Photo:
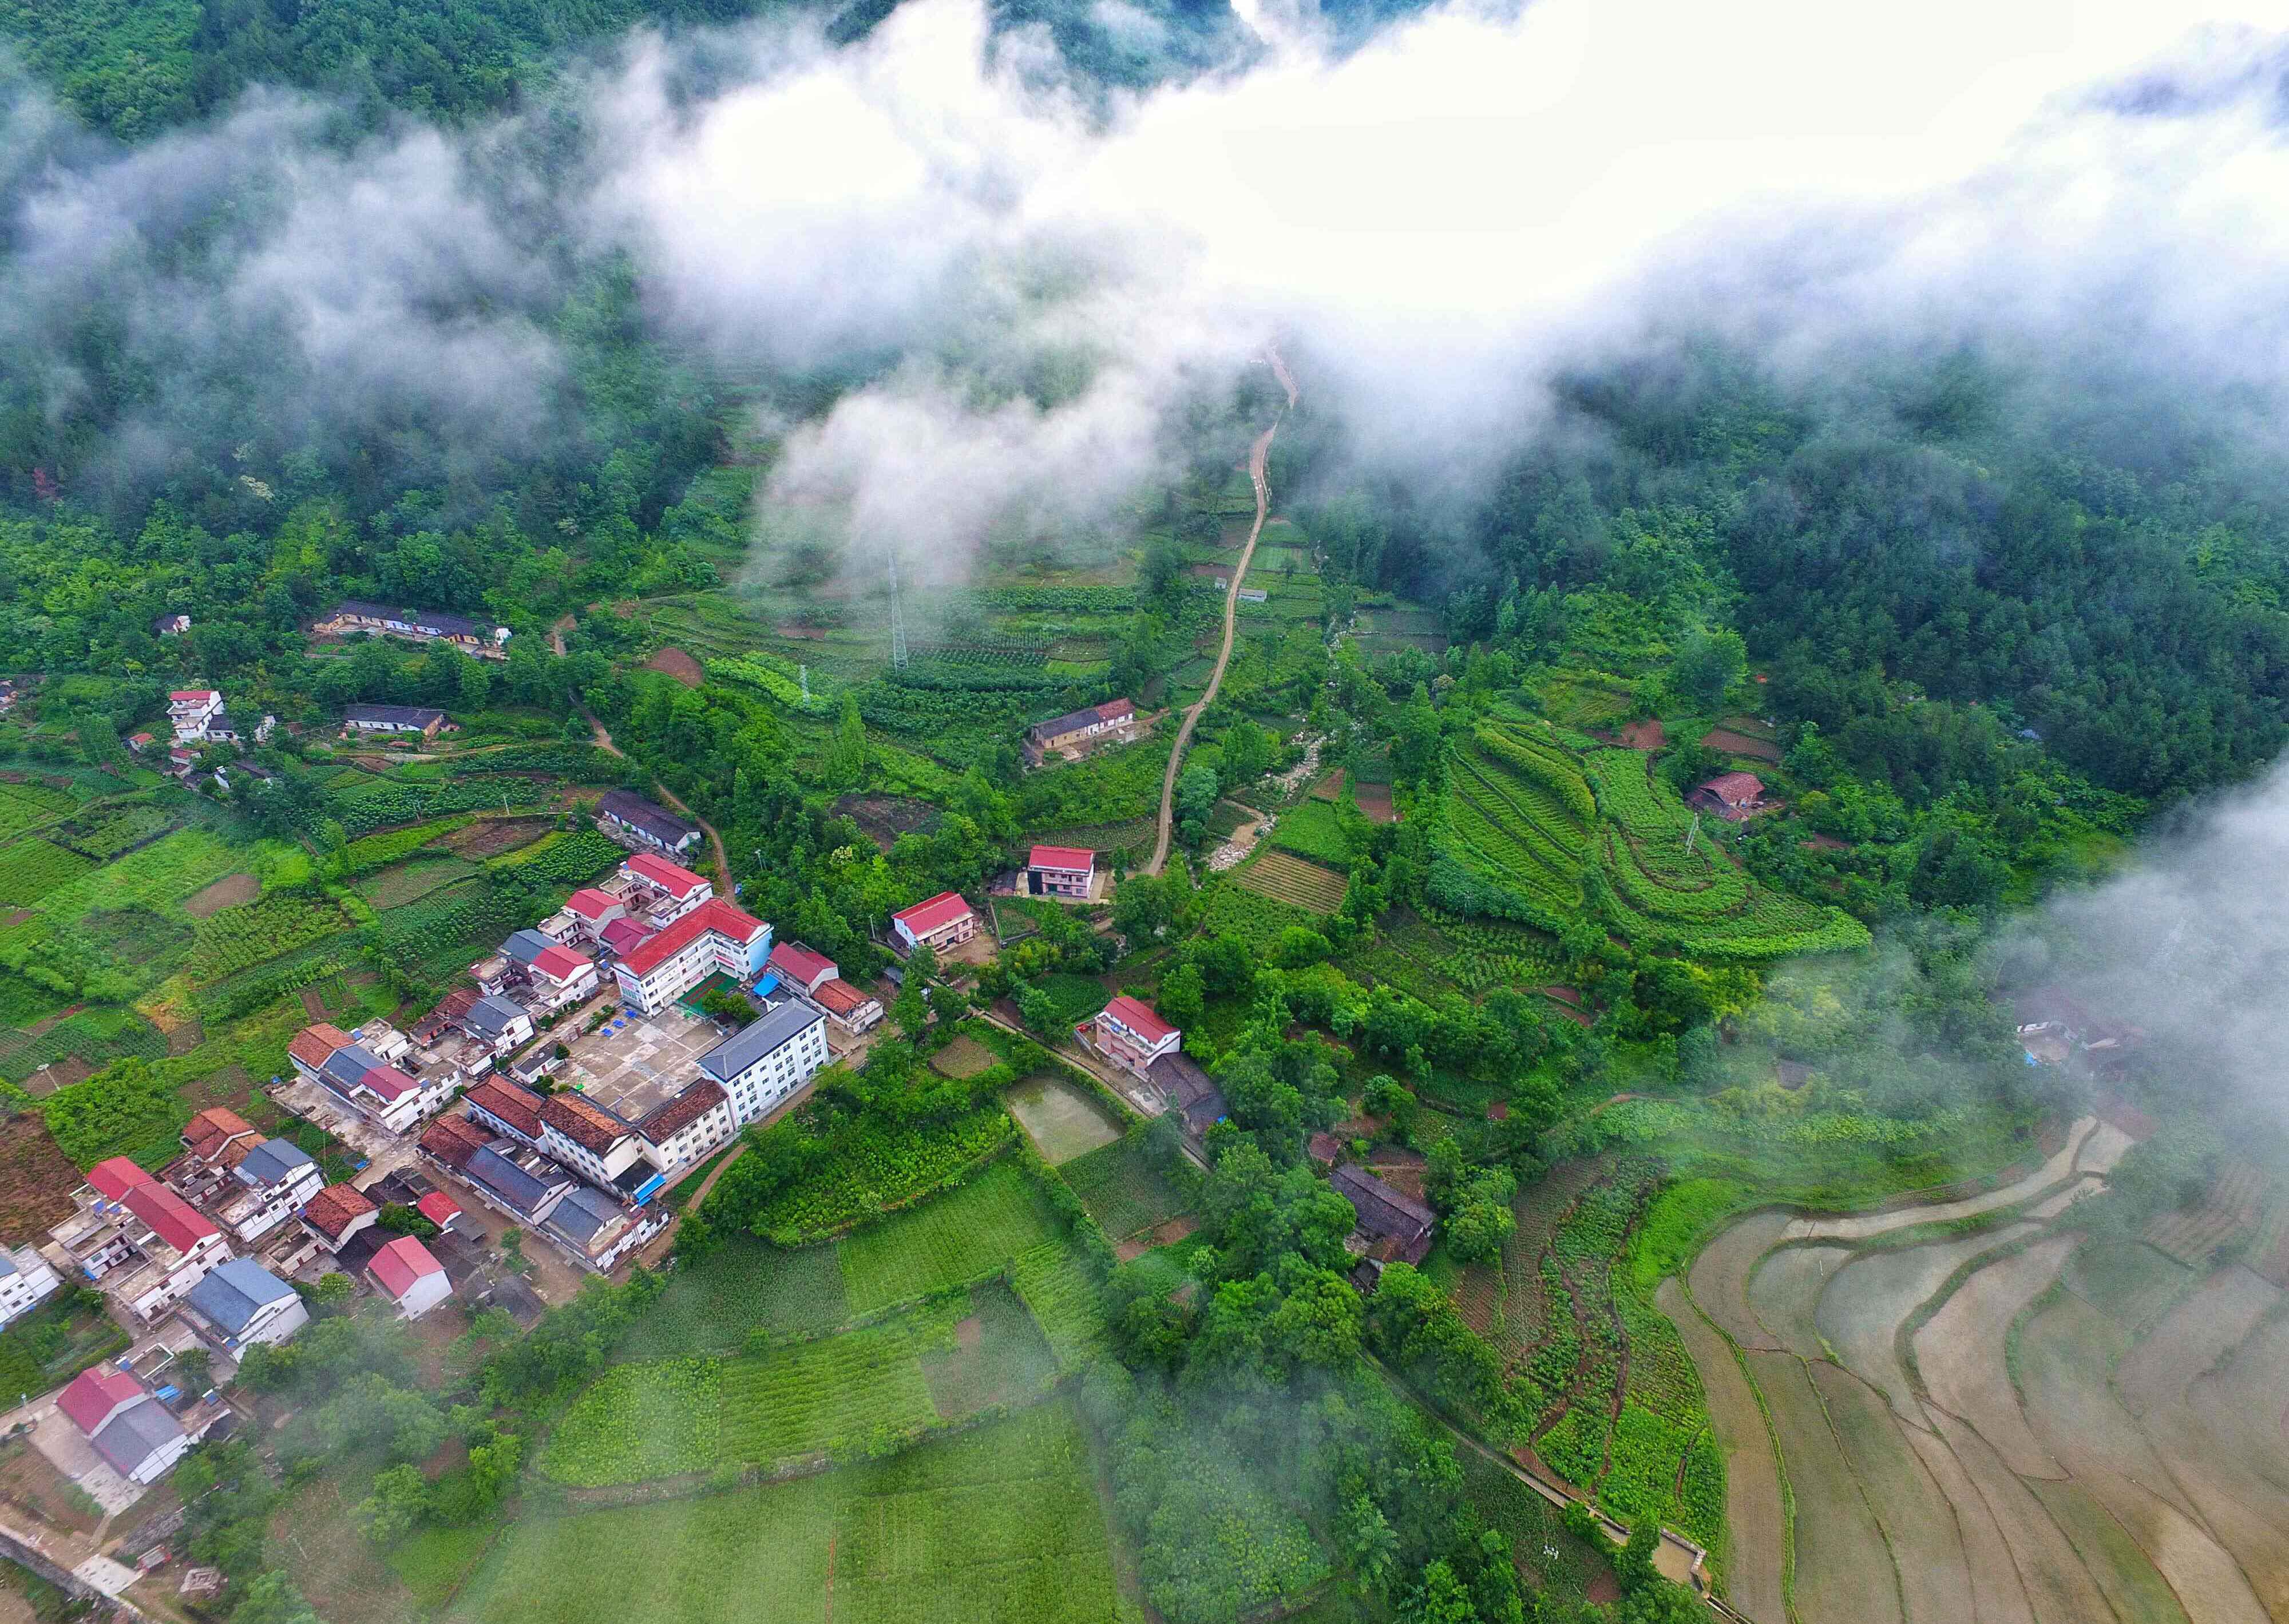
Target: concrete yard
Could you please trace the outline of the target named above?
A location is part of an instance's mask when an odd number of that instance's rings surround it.
[[[610,1025],[588,1035],[564,1039],[572,1057],[556,1076],[561,1086],[577,1090],[626,1119],[634,1120],[676,1095],[700,1075],[697,1061],[730,1034],[722,1026],[674,1006],[651,1015],[629,1017],[615,1031]]]

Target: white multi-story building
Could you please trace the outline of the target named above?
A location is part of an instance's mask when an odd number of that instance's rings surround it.
[[[674,921],[714,897],[713,883],[690,869],[653,853],[639,852],[623,862],[611,886],[623,898],[636,901],[645,919],[655,928]]]
[[[206,739],[210,723],[224,711],[224,698],[219,691],[211,689],[173,690],[169,697],[169,718],[176,740],[185,744]]]
[[[186,1305],[222,1351],[234,1355],[250,1345],[283,1343],[307,1325],[309,1317],[302,1300],[293,1288],[250,1258],[231,1258],[209,1273],[187,1294]]]
[[[4,1327],[56,1292],[60,1281],[53,1268],[32,1247],[26,1246],[13,1248],[0,1248],[0,1327]]]
[[[148,1321],[178,1301],[206,1273],[231,1255],[221,1231],[179,1195],[127,1158],[116,1157],[94,1165],[84,1184],[74,1192],[75,1214],[50,1230],[59,1256],[138,1316]]]
[[[540,1106],[541,1149],[554,1159],[580,1174],[593,1183],[641,1202],[658,1187],[658,1174],[646,1153],[646,1142],[635,1126],[578,1094],[561,1093],[545,1096]]]
[[[352,1110],[395,1134],[406,1133],[448,1103],[464,1079],[451,1065],[437,1065],[416,1075],[386,1061],[367,1041],[404,1056],[411,1055],[411,1042],[394,1029],[379,1023],[354,1036],[321,1022],[303,1030],[289,1045],[289,1056],[298,1074]]]
[[[640,1012],[650,1013],[665,1007],[712,975],[721,973],[745,983],[762,971],[770,948],[771,927],[727,903],[710,899],[631,949],[613,968],[624,1001]]]
[[[826,1040],[826,1017],[821,1010],[801,999],[788,999],[699,1058],[701,1072],[722,1088],[737,1123],[744,1124],[762,1118],[794,1095],[832,1058]]]

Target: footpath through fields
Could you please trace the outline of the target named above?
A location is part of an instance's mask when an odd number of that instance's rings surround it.
[[[1164,869],[1171,840],[1173,792],[1185,750],[1201,714],[1216,699],[1235,641],[1237,604],[1254,550],[1266,521],[1268,511],[1267,463],[1269,448],[1280,425],[1277,419],[1254,442],[1249,454],[1249,473],[1254,490],[1256,513],[1247,541],[1234,568],[1224,608],[1223,638],[1217,659],[1201,698],[1187,711],[1171,750],[1165,775],[1153,856],[1142,872],[1158,876]],[[1291,410],[1298,398],[1296,384],[1275,347],[1268,352],[1270,364],[1286,393]]]

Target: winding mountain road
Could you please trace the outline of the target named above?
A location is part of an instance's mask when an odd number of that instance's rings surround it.
[[[1186,712],[1170,754],[1164,778],[1153,856],[1143,872],[1158,876],[1164,869],[1171,840],[1174,790],[1184,752],[1201,714],[1216,699],[1235,641],[1237,598],[1268,513],[1267,460],[1269,449],[1280,421],[1277,418],[1251,446],[1248,467],[1256,504],[1254,522],[1230,582],[1224,610],[1222,646],[1203,697]],[[1268,352],[1269,363],[1286,393],[1288,410],[1295,406],[1298,394],[1293,378],[1275,348]]]

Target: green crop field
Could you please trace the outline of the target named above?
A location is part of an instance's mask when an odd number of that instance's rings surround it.
[[[0,783],[0,840],[10,840],[29,828],[52,822],[77,805],[76,798],[68,792],[42,785]]]
[[[1068,1246],[1052,1241],[1018,1256],[1011,1274],[1014,1286],[1053,1352],[1058,1370],[1068,1373],[1080,1371],[1105,1353],[1105,1310],[1097,1283],[1081,1257]]]
[[[530,1517],[514,1525],[459,1596],[449,1617],[470,1624],[673,1624],[733,1618],[765,1624],[815,1624],[831,1611],[835,1619],[895,1624],[924,1618],[950,1624],[1130,1624],[1138,1615],[1122,1602],[1114,1577],[1111,1544],[1078,1423],[1065,1405],[1046,1405],[886,1460],[762,1488],[580,1514]],[[631,1549],[652,1553],[655,1560],[629,1561]]]
[[[758,1232],[786,1244],[826,1237],[891,1205],[933,1188],[1000,1147],[1017,1131],[1007,1113],[997,1107],[983,1109],[945,1122],[890,1126],[870,1124],[840,1136],[833,1150],[804,1180],[774,1198],[754,1222]]]
[[[680,1354],[732,1353],[741,1349],[754,1332],[779,1340],[812,1335],[836,1328],[849,1318],[840,1264],[833,1246],[814,1246],[786,1251],[735,1233],[697,1263],[680,1260],[664,1293],[615,1353],[621,1358],[643,1359]]]
[[[1348,881],[1345,874],[1296,856],[1284,850],[1266,848],[1254,856],[1232,872],[1234,883],[1246,890],[1316,917],[1332,913],[1340,906]]]
[[[1277,947],[1282,932],[1290,926],[1317,927],[1322,915],[1240,887],[1236,873],[1211,880],[1200,895],[1197,919],[1201,934],[1230,936],[1243,942],[1266,957]]]
[[[1058,1172],[1105,1234],[1118,1239],[1134,1235],[1185,1210],[1186,1198],[1153,1164],[1141,1127],[1121,1139],[1063,1165]]]
[[[1349,870],[1352,854],[1336,808],[1326,800],[1310,800],[1280,815],[1270,841],[1276,848],[1339,870]]]
[[[732,1464],[770,1464],[826,1450],[838,1453],[917,1432],[938,1422],[920,1359],[924,1349],[951,1344],[956,1312],[938,1303],[851,1331],[734,1358],[689,1357],[615,1365],[582,1394],[550,1436],[541,1469],[559,1482],[579,1486],[637,1482]]]
[[[77,880],[95,867],[92,859],[38,839],[20,840],[0,852],[0,903],[20,907],[37,904],[53,891]]]
[[[342,932],[347,926],[339,910],[323,897],[292,892],[274,892],[248,905],[227,909],[200,921],[187,970],[194,983],[207,983]]]
[[[1056,1237],[1053,1216],[1023,1166],[1006,1158],[989,1166],[963,1186],[895,1214],[842,1239],[838,1249],[850,1312],[858,1315],[987,1276],[1005,1267],[1012,1258]]]

